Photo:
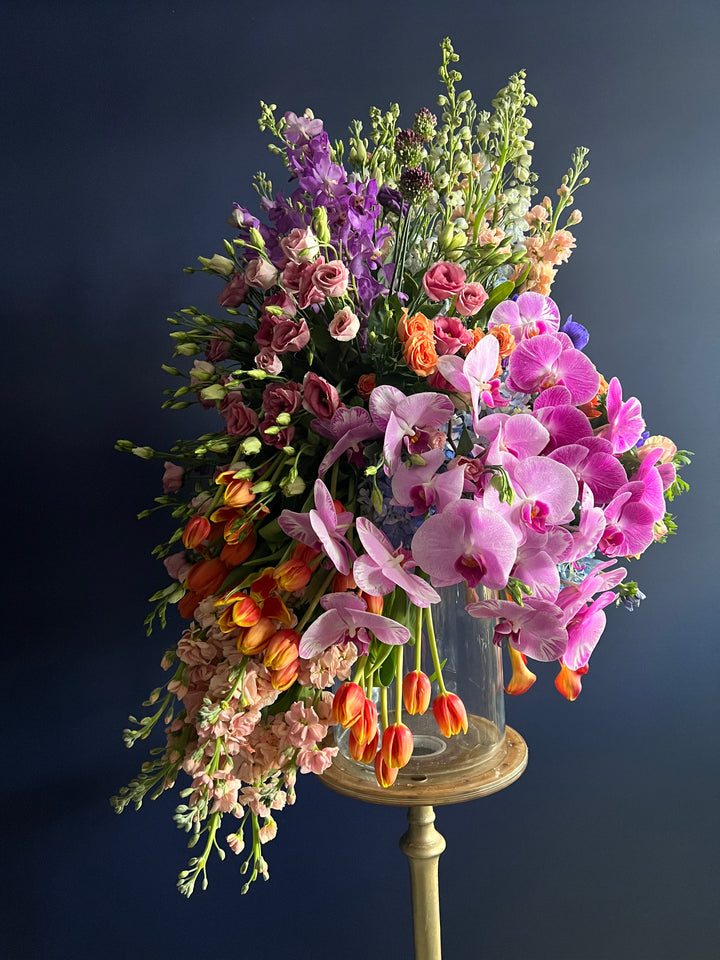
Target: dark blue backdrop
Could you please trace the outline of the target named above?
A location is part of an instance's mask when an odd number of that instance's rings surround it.
[[[334,136],[373,105],[399,100],[406,118],[436,97],[440,39],[452,35],[466,80],[482,106],[522,66],[539,101],[532,134],[542,194],[554,190],[576,144],[590,146],[592,184],[577,197],[585,219],[576,231],[579,245],[552,291],[562,310],[591,329],[591,359],[642,401],[648,426],[698,454],[690,493],[676,503],[681,533],[632,568],[649,600],[638,612],[613,611],[578,702],[569,705],[553,690],[551,667],[526,697],[507,704],[508,720],[530,744],[530,765],[516,785],[491,798],[437,811],[448,846],[440,862],[445,953],[449,960],[672,960],[717,958],[717,692],[718,250],[717,129],[719,8],[713,0],[597,2],[365,3],[113,2],[90,3],[3,3],[3,359],[0,377],[11,405],[4,418],[6,559],[3,814],[6,831],[0,954],[11,960],[241,955],[246,958],[410,957],[412,951],[407,866],[396,845],[405,823],[403,810],[370,807],[331,795],[312,777],[299,784],[298,805],[280,815],[278,839],[268,848],[272,879],[241,899],[237,859],[212,866],[210,890],[186,903],[173,886],[188,853],[172,822],[173,797],[115,818],[106,799],[135,773],[144,756],[121,746],[120,729],[160,677],[158,660],[168,638],[143,636],[144,599],[165,580],[148,552],[163,535],[163,524],[133,519],[158,491],[158,469],[112,451],[114,439],[125,436],[161,448],[193,428],[193,417],[160,412],[161,364],[170,357],[164,316],[189,303],[211,304],[216,290],[209,278],[184,276],[180,268],[220,249],[232,200],[251,203],[250,176],[264,166],[279,187],[282,173],[254,124],[260,98],[299,112],[310,104]]]

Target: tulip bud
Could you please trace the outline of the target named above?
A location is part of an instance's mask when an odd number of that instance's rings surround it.
[[[384,600],[383,596],[375,596],[362,592],[361,597],[366,601],[368,612],[381,615],[383,610]]]
[[[332,710],[332,723],[339,723],[346,729],[354,725],[361,716],[364,709],[364,705],[367,698],[363,690],[358,684],[351,682],[344,682],[334,696]]]
[[[416,671],[406,674],[403,680],[403,702],[409,715],[424,714],[428,708],[431,694],[431,683],[429,678],[423,671]]]
[[[245,562],[254,551],[257,541],[257,535],[251,526],[249,531],[243,540],[236,543],[226,543],[223,547],[220,554],[220,559],[230,567],[235,567],[240,565]]]
[[[275,582],[281,590],[292,592],[303,589],[310,581],[312,574],[311,568],[304,562],[297,560],[289,560],[276,568],[274,575]]]
[[[397,769],[405,766],[411,758],[413,751],[413,737],[409,728],[404,723],[395,723],[386,728],[383,733],[381,751],[383,759],[388,767]]]
[[[223,499],[226,506],[230,506],[237,509],[248,505],[254,501],[255,497],[250,480],[231,480],[225,487],[223,495]]]
[[[201,597],[210,597],[218,591],[227,577],[228,569],[221,559],[217,558],[195,563],[188,573],[186,580],[186,587]]]
[[[433,714],[443,736],[449,737],[460,732],[467,733],[468,727],[467,714],[462,700],[456,695],[451,693],[437,695],[433,703]]]
[[[367,697],[364,703],[361,715],[351,727],[351,732],[359,744],[364,744],[377,737],[378,724],[377,711],[375,703]]]
[[[209,536],[211,528],[210,520],[203,516],[194,516],[188,522],[185,527],[182,538],[182,542],[187,549],[196,549]]]
[[[250,656],[255,656],[265,650],[271,638],[276,632],[276,626],[270,618],[266,617],[262,617],[257,623],[242,631],[237,641],[237,649],[244,654]]]
[[[282,629],[274,634],[266,647],[264,661],[265,666],[272,671],[279,671],[298,660],[299,656],[298,650],[300,641],[300,635],[292,629]]]
[[[296,681],[299,671],[299,660],[295,660],[279,670],[271,670],[270,682],[274,689],[281,691],[287,690]]]
[[[396,780],[398,773],[397,769],[389,767],[384,761],[382,751],[378,751],[375,757],[374,766],[376,779],[379,785],[384,788],[390,787]]]
[[[377,729],[373,738],[368,741],[363,743],[359,742],[355,735],[355,729],[353,726],[350,730],[348,747],[351,757],[357,762],[367,764],[373,763],[378,752],[379,734]]]

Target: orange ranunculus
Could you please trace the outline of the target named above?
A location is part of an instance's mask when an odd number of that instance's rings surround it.
[[[217,558],[209,560],[201,561],[193,565],[186,578],[186,585],[188,589],[202,597],[212,596],[219,590],[227,576],[229,570],[221,559]]]
[[[494,336],[498,340],[499,348],[499,358],[502,359],[511,355],[515,349],[516,343],[514,335],[510,332],[510,328],[508,324],[503,324],[493,327],[488,330],[488,335]]]
[[[404,343],[414,335],[420,333],[432,339],[434,328],[433,321],[426,317],[422,313],[418,313],[410,318],[405,310],[397,326],[397,334],[400,341]]]
[[[473,341],[462,347],[461,351],[465,356],[482,340],[485,335],[483,331],[480,327],[475,327],[468,330],[468,332],[473,336]]]
[[[376,385],[376,375],[374,374],[364,374],[359,377],[357,385],[357,389],[359,396],[363,399],[367,400],[372,392]]]
[[[434,343],[432,334],[419,333],[412,334],[404,343],[404,358],[406,363],[417,376],[425,377],[429,376],[436,371],[438,358]]]

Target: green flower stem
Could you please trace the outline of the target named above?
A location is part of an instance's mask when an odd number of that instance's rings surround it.
[[[431,607],[425,608],[425,617],[428,635],[428,640],[434,668],[441,695],[445,695],[447,691],[443,680],[440,659],[438,654],[433,622],[432,617]]]
[[[404,645],[400,644],[395,648],[396,664],[396,713],[395,720],[398,724],[402,722],[402,717],[403,697],[402,693],[403,679],[403,657]]]
[[[295,629],[299,635],[305,626],[320,600],[325,593],[327,588],[330,584],[335,575],[336,571],[331,569],[313,598],[300,621]]]
[[[362,687],[366,681],[365,672],[365,667],[367,663],[367,655],[364,655],[357,660],[353,681]]]
[[[415,623],[415,670],[420,672],[422,667],[422,625],[423,613],[422,608],[416,606],[415,611],[416,616]]]
[[[339,460],[335,460],[332,467],[331,471],[330,484],[330,494],[333,500],[336,498],[337,484],[339,465]]]
[[[387,687],[381,686],[380,690],[381,696],[381,719],[383,730],[387,729],[389,725],[388,716]]]

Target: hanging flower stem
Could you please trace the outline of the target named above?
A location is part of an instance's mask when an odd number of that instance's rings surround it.
[[[401,644],[396,647],[395,656],[396,654],[396,711],[395,722],[399,724],[402,720],[403,693],[402,689],[403,685],[403,645]]]
[[[444,696],[447,692],[442,676],[441,664],[438,654],[431,609],[428,606],[425,610],[425,617],[428,635],[428,640],[434,668],[440,692]]]
[[[415,611],[416,616],[415,629],[415,670],[420,672],[422,668],[422,623],[423,613],[422,608],[416,606]]]
[[[380,701],[381,699],[381,718],[383,730],[387,729],[389,725],[388,716],[387,687],[381,686],[380,694],[381,693]]]

